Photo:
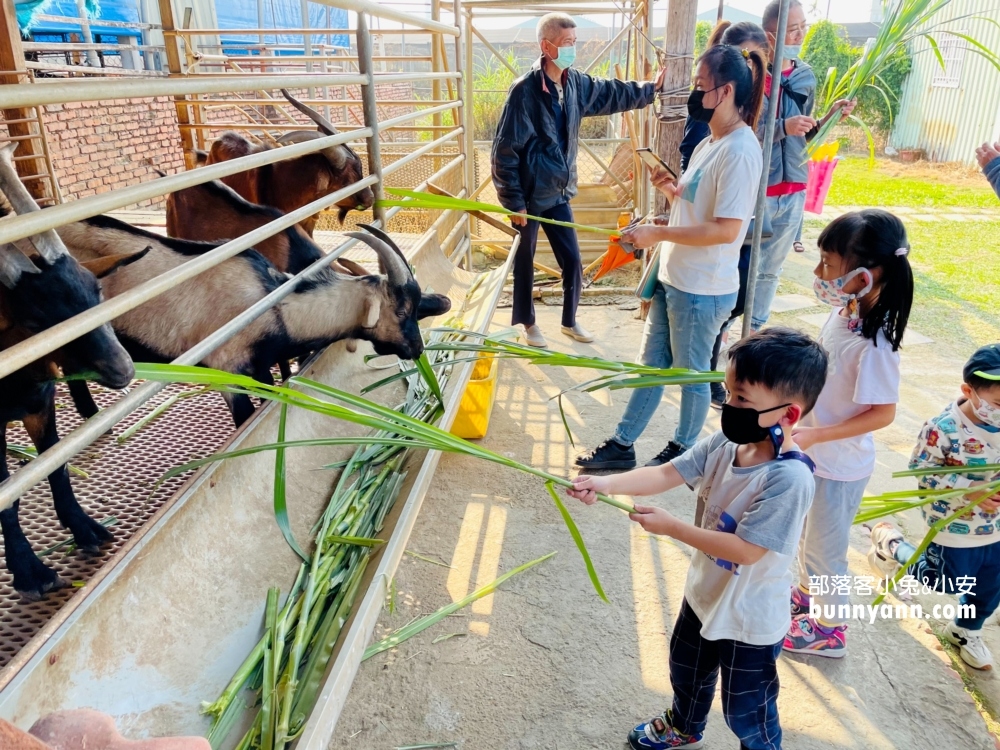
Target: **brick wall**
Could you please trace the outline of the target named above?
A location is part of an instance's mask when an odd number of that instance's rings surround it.
[[[184,162],[174,103],[169,96],[94,103],[72,103],[46,106],[44,118],[52,159],[64,198],[76,199],[155,179],[157,168],[169,174],[184,170]],[[413,110],[412,106],[394,106],[388,102],[414,98],[412,84],[402,83],[376,86],[380,119],[387,119]],[[221,108],[206,113],[205,121],[240,122],[245,118],[233,109]],[[413,131],[395,131],[382,140],[406,141],[415,140]],[[360,105],[348,107],[350,122],[359,126],[363,120]],[[143,207],[163,207],[161,198],[136,204]],[[309,130],[314,127],[308,119],[286,106]],[[348,87],[347,98],[360,98],[360,87]],[[335,107],[331,114],[335,121],[343,117],[343,107]],[[216,135],[218,131],[206,131],[206,137]],[[305,91],[295,91],[292,95],[305,96]],[[331,97],[341,95],[331,90]]]
[[[64,197],[75,199],[151,180],[157,177],[154,167],[170,174],[184,169],[184,162],[173,101],[169,98],[146,98],[127,100],[114,100],[104,103],[71,103],[47,106],[44,119],[53,163]],[[139,206],[162,205],[163,199],[141,202]]]

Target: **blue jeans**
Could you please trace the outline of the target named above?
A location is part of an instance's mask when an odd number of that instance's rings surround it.
[[[981,630],[986,620],[1000,605],[1000,542],[972,548],[945,547],[932,542],[925,551],[906,571],[932,589],[945,593],[957,593],[962,583],[972,584],[970,592],[962,594],[959,600],[961,605],[972,605],[975,609],[975,616],[971,618],[956,617],[954,624],[972,631]],[[912,544],[903,540],[896,549],[894,558],[904,566],[916,550]],[[956,579],[965,578],[964,582]]]
[[[720,674],[722,678],[722,709],[727,725],[739,737],[741,750],[780,750],[782,737],[776,701],[779,689],[776,661],[781,652],[782,643],[762,646],[731,640],[710,641],[701,637],[701,623],[684,599],[671,637],[669,660],[670,680],[674,695],[671,712],[673,728],[685,734],[696,734],[704,731]]]
[[[771,219],[773,235],[762,241],[752,311],[752,329],[757,330],[767,322],[772,304],[777,291],[783,264],[800,232],[804,211],[805,191],[800,191],[793,194],[766,198],[766,210]]]
[[[699,371],[709,371],[714,342],[723,323],[728,320],[736,303],[738,292],[722,295],[702,295],[690,294],[657,282],[644,330],[638,362],[658,368],[687,368]],[[614,441],[629,447],[636,441],[648,424],[661,400],[663,386],[633,389],[624,414],[615,431]],[[696,442],[707,417],[710,405],[710,386],[706,383],[682,386],[680,418],[675,433],[674,441],[686,449]]]

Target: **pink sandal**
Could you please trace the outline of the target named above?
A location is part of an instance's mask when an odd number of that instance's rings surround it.
[[[793,244],[793,248],[796,253],[805,253],[805,247],[801,241],[796,240]]]

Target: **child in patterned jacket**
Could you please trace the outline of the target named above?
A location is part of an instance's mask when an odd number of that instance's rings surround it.
[[[961,659],[976,669],[991,669],[994,659],[980,636],[983,624],[1000,604],[1000,499],[998,493],[949,523],[909,568],[907,572],[931,588],[947,593],[966,591],[959,600],[967,608],[945,629],[945,637],[960,648]],[[976,351],[964,367],[962,397],[924,424],[910,461],[910,468],[966,466],[990,466],[1000,463],[1000,345],[992,344]],[[879,576],[894,576],[916,550],[891,523],[881,522],[871,530],[872,545],[867,558]],[[970,488],[997,479],[998,471],[984,468],[982,473],[968,474],[946,473],[920,478],[920,489]],[[964,498],[939,499],[921,508],[927,528],[961,509]]]

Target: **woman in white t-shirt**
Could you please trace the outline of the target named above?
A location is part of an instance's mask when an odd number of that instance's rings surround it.
[[[912,306],[913,276],[908,260],[909,248],[905,226],[897,216],[878,208],[845,214],[829,224],[819,236],[820,261],[815,271],[814,290],[821,301],[835,307],[817,339],[829,355],[829,376],[814,409],[800,421],[793,438],[815,463],[816,492],[800,546],[799,584],[791,592],[792,625],[782,647],[788,651],[840,658],[846,653],[846,609],[849,604],[850,579],[848,569],[849,532],[876,462],[873,432],[893,423],[899,398],[900,360],[898,352]]]
[[[753,212],[763,163],[762,154],[754,129],[762,104],[765,67],[761,54],[722,44],[706,51],[698,61],[695,83],[687,104],[691,118],[708,123],[711,135],[697,146],[682,177],[675,183],[665,171],[654,175],[652,182],[671,202],[669,226],[640,225],[623,238],[640,249],[666,242],[660,257],[659,274],[643,334],[639,362],[659,368],[679,367],[708,372],[716,335],[735,307],[740,285],[738,263],[742,244]],[[625,470],[637,466],[633,444],[647,426],[661,400],[663,387],[633,389],[626,411],[612,438],[577,458],[575,464],[586,469]],[[646,466],[664,465],[696,443],[710,408],[710,388],[707,383],[682,386],[680,416],[673,440]]]

